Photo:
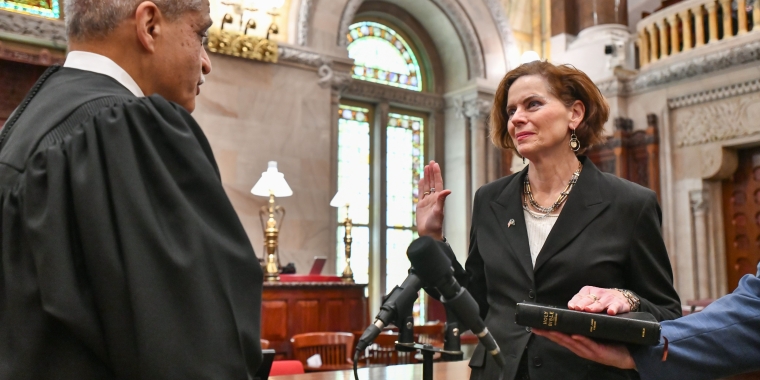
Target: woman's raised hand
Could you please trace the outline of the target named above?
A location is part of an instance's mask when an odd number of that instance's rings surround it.
[[[440,166],[434,161],[430,161],[430,163],[424,167],[424,176],[420,180],[418,184],[419,198],[416,211],[416,216],[417,228],[419,236],[428,236],[439,240],[443,240],[443,231],[442,233],[444,214],[443,214],[445,199],[451,192],[450,190],[444,190]]]
[[[615,315],[630,312],[630,305],[626,297],[620,291],[615,289],[599,288],[591,286],[584,286],[568,303],[568,309],[597,313],[602,312],[606,310],[608,315]]]

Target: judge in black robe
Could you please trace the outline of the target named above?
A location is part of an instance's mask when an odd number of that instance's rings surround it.
[[[139,99],[111,77],[75,69],[54,67],[47,71],[0,132],[0,379],[248,379],[262,362],[259,342],[262,272],[248,238],[220,182],[219,172],[205,135],[187,111],[157,95]]]

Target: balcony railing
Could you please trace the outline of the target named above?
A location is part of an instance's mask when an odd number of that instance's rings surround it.
[[[637,44],[639,51],[639,66],[643,68],[662,59],[718,42],[723,41],[751,32],[760,33],[760,0],[686,0],[661,10],[641,20],[637,25]]]

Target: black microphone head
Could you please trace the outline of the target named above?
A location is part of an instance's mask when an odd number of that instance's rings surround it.
[[[432,285],[438,282],[448,274],[451,275],[451,261],[441,250],[434,239],[426,236],[423,236],[412,242],[408,248],[407,255],[414,269],[415,274],[426,283]]]

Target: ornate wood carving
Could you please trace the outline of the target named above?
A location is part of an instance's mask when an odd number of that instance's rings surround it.
[[[601,171],[611,173],[654,190],[659,196],[660,192],[659,175],[659,143],[657,121],[656,114],[647,115],[648,126],[646,130],[633,131],[632,120],[625,118],[615,118],[615,126],[616,130],[613,136],[607,140],[605,144],[593,147],[587,152],[588,157],[598,166]]]
[[[760,148],[753,148],[739,151],[739,167],[731,178],[724,181],[722,185],[724,222],[726,249],[728,291],[733,291],[737,286],[740,278],[746,274],[755,274],[757,270],[757,265],[760,260]]]

